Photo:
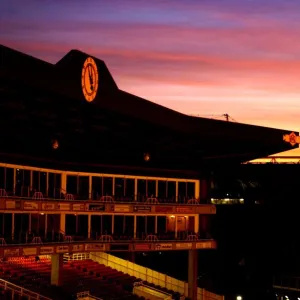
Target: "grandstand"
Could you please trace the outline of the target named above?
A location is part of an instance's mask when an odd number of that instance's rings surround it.
[[[210,221],[217,209],[210,202],[209,166],[237,164],[259,157],[294,148],[291,144],[284,142],[282,138],[288,131],[187,116],[127,93],[119,89],[104,62],[79,51],[72,50],[55,65],[34,58],[4,46],[0,46],[0,123],[3,129],[0,133],[0,222],[1,291],[3,299],[130,299],[223,299],[223,295],[218,295],[197,286],[198,251],[214,251],[217,245],[210,231]],[[184,282],[134,263],[134,252],[188,251],[188,282]],[[112,255],[119,252],[132,252],[132,261],[126,261]]]

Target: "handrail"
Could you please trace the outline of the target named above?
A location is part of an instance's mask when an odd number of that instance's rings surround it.
[[[53,299],[44,296],[37,293],[24,288],[2,279],[0,279],[0,287],[4,288],[4,290],[11,290],[22,296],[26,296],[30,297],[31,300],[51,300]]]
[[[159,243],[178,242],[182,243],[186,242],[190,242],[209,241],[216,241],[213,239],[204,239],[202,238],[196,241],[189,241],[185,239],[174,239],[158,240],[160,239],[154,240],[134,240],[136,239],[130,240],[116,240],[108,241],[104,240],[99,242],[99,240],[90,240],[90,239],[74,241],[62,241],[48,242],[41,244],[24,243],[12,244],[1,245],[1,248],[20,247],[27,246],[27,247],[32,245],[37,246],[44,246],[44,247],[48,246],[64,244],[80,244],[84,243],[89,244],[97,244],[102,243],[100,244],[106,243],[110,244],[113,243],[120,244],[124,244],[147,243]]]
[[[24,197],[13,195],[11,196],[1,196],[6,200],[13,200],[13,199],[30,201],[35,202],[53,202],[58,203],[56,202],[61,201],[65,203],[76,203],[83,202],[87,204],[99,204],[112,203],[110,202],[101,202],[100,200],[90,199],[79,199],[73,200],[62,198],[50,198],[34,199],[31,197]],[[174,202],[164,202],[150,203],[137,201],[131,200],[133,201],[114,201],[114,204],[131,204],[136,205],[159,206],[166,206],[170,205],[175,206],[173,205],[184,206],[192,206],[190,207],[199,206],[212,206],[212,204],[199,203],[197,204],[188,203]]]
[[[76,294],[78,300],[78,298],[83,298],[87,297],[97,300],[102,300],[104,299],[91,295],[89,291],[83,291],[85,292],[80,292]]]
[[[152,290],[167,296],[171,296],[172,298],[172,294],[166,292],[158,289],[149,285],[144,283],[144,281],[138,281],[140,282],[136,282],[132,285],[135,287],[146,287]]]

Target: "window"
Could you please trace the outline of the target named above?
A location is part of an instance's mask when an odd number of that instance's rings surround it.
[[[14,189],[14,169],[12,168],[5,168],[4,174],[5,176],[5,181],[4,188],[8,193],[13,191]]]
[[[118,200],[118,197],[121,201],[122,200],[125,194],[125,179],[123,178],[115,178],[115,189],[114,194]]]
[[[103,196],[111,196],[113,192],[112,190],[113,184],[113,178],[111,177],[103,177]]]
[[[163,181],[159,180],[158,183],[158,197],[162,199],[165,199],[166,197],[167,186],[167,182],[165,181]]]
[[[55,173],[48,173],[48,197],[53,198],[60,198],[61,190],[61,174]],[[62,191],[62,193],[66,193],[66,191]]]
[[[67,193],[70,194],[77,195],[78,193],[78,176],[67,175]]]
[[[16,169],[16,174],[15,172],[16,177],[15,181],[16,185],[15,189],[15,193],[17,196],[28,197],[30,196],[30,170],[28,170]]]
[[[137,180],[138,184],[137,190],[138,196],[138,201],[145,201],[146,195],[146,180],[143,179],[139,179]]]
[[[183,203],[184,203],[187,196],[187,182],[178,182],[178,202]]]
[[[168,181],[167,184],[167,198],[175,202],[176,194],[176,182],[174,181]]]
[[[135,180],[133,179],[125,179],[125,195],[126,199],[130,200],[134,200],[135,186]]]
[[[187,193],[188,199],[191,199],[195,198],[195,183],[193,182],[188,182],[187,185]]]
[[[147,197],[156,197],[156,181],[154,180],[147,180]]]
[[[103,195],[103,177],[92,177],[92,199],[96,200],[101,198],[100,197]]]
[[[79,194],[79,198],[85,200],[83,199],[88,199],[90,198],[89,191],[89,177],[87,176],[79,176],[78,179],[79,187],[78,185]]]

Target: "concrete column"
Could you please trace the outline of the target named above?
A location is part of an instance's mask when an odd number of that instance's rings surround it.
[[[31,192],[33,189],[33,172],[34,171],[30,170],[30,187],[29,185],[30,191],[29,190],[30,197],[31,195],[32,197]]]
[[[114,215],[112,215],[112,231],[111,229],[112,233],[113,236],[114,233],[114,224],[115,226],[114,221]]]
[[[12,226],[11,230],[11,234],[12,240],[14,240],[15,230],[15,215],[16,214],[12,213],[12,222],[11,226]]]
[[[61,172],[61,193],[66,194],[67,192],[67,175],[64,171],[62,174]]]
[[[47,237],[48,225],[48,216],[49,215],[45,214],[45,228],[44,226],[45,230],[45,239]]]
[[[178,224],[177,223],[178,219],[177,221],[177,217],[175,214],[175,238],[177,238],[178,234],[177,229],[178,225],[177,227]]]
[[[159,217],[155,216],[155,234],[157,234],[158,230],[157,231],[158,223],[158,218]]]
[[[53,254],[51,257],[51,284],[54,285],[58,286],[62,285],[62,282],[63,256],[62,254]]]
[[[178,201],[178,181],[176,181],[176,195],[175,200],[177,204]]]
[[[113,177],[112,180],[112,194],[111,194],[114,198],[115,194],[115,177]]]
[[[29,213],[28,226],[28,230],[29,234],[31,234],[32,228],[32,217],[31,213]]]
[[[155,197],[158,198],[158,180],[156,180],[156,192]]]
[[[49,195],[48,197],[49,193],[49,172],[46,172],[46,196],[48,199]],[[45,195],[44,196],[45,198]]]
[[[13,171],[13,195],[15,195],[16,187],[16,168],[14,168]]]
[[[138,216],[134,215],[134,229],[133,236],[134,234],[134,239],[136,239],[136,235],[137,223],[137,217]]]
[[[66,228],[66,215],[62,213],[60,215],[60,232],[64,234],[65,234]]]
[[[138,187],[137,177],[136,179],[135,177],[134,182],[134,201],[137,201]]]
[[[88,237],[90,240],[91,236],[91,230],[92,232],[91,223],[91,214],[89,214],[88,217]]]
[[[192,300],[197,300],[197,287],[198,267],[198,250],[189,250],[188,259],[188,297]]]
[[[194,196],[196,200],[197,198],[199,202],[201,201],[200,196],[200,180],[198,180],[195,184],[195,194]]]
[[[195,215],[194,218],[194,231],[197,235],[199,231],[199,215]]]
[[[89,194],[88,199],[90,199],[91,200],[93,195],[92,194],[92,176],[89,176]]]

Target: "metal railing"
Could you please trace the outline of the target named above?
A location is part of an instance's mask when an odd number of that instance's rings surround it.
[[[31,300],[52,300],[52,299],[41,295],[37,293],[31,291],[22,287],[9,282],[2,279],[0,279],[0,288],[5,289],[3,290],[8,290],[21,296],[25,296],[29,298]],[[13,296],[12,299],[14,299]]]
[[[89,291],[83,291],[85,292],[80,292],[76,294],[77,299],[87,298],[92,299],[98,300],[102,300],[104,299],[91,295]]]

